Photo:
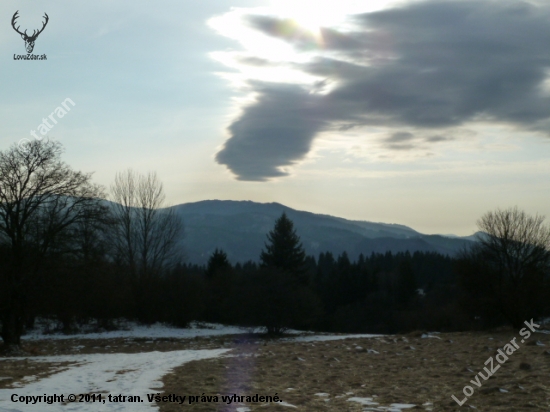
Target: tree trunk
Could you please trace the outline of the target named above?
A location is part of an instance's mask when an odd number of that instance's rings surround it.
[[[5,345],[8,346],[20,346],[20,340],[23,330],[23,317],[18,315],[15,310],[11,309],[6,311],[6,313],[2,317],[2,329],[1,336]]]
[[[33,315],[28,315],[25,324],[25,329],[27,330],[34,329],[36,317]]]

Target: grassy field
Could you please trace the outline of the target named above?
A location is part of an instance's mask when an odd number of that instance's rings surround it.
[[[185,411],[280,411],[284,410],[319,411],[383,411],[400,410],[400,404],[416,405],[409,410],[445,411],[471,408],[480,411],[550,411],[550,335],[536,333],[518,347],[488,380],[479,379],[480,387],[471,382],[480,371],[485,375],[485,362],[518,333],[510,329],[491,332],[446,333],[426,335],[419,332],[404,335],[326,340],[267,339],[257,335],[240,335],[188,338],[136,338],[41,340],[24,343],[23,350],[32,355],[27,358],[1,358],[0,363],[0,387],[5,389],[21,387],[32,376],[42,379],[71,366],[67,363],[33,362],[32,356],[62,355],[96,353],[131,353],[210,349],[231,349],[223,355],[210,359],[191,361],[175,367],[162,377],[163,394],[196,396],[197,402],[182,405],[172,402],[161,402],[157,404],[161,412]],[[256,402],[222,402],[221,395],[277,395],[283,402],[276,403]],[[467,385],[475,389],[473,394],[461,407],[451,398],[452,394],[460,401],[464,400],[463,388]],[[197,401],[203,396],[218,396],[218,403]]]

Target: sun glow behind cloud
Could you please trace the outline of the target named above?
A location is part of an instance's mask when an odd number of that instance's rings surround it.
[[[346,22],[347,15],[370,12],[383,9],[397,3],[396,1],[382,0],[344,0],[329,2],[321,2],[314,0],[272,0],[271,5],[272,9],[281,17],[286,17],[294,19],[302,26],[312,31],[318,31],[320,27],[333,27],[337,26],[342,27]]]
[[[274,182],[266,186],[272,190],[280,188],[307,186],[308,196],[317,196],[325,205],[327,184],[336,193],[335,200],[364,186],[379,195],[379,210],[389,214],[388,201],[419,196],[415,201],[430,220],[438,208],[466,207],[469,200],[476,198],[485,190],[491,195],[478,204],[477,208],[491,207],[511,194],[498,179],[508,179],[513,169],[517,177],[514,184],[523,191],[523,199],[543,204],[536,193],[543,185],[544,161],[550,127],[550,75],[539,75],[548,65],[544,59],[549,31],[550,8],[537,10],[530,6],[508,3],[447,1],[433,0],[398,2],[378,1],[315,2],[308,0],[272,0],[269,7],[236,9],[210,20],[209,24],[219,33],[236,41],[234,48],[210,54],[227,68],[217,74],[230,81],[235,93],[233,111],[226,124],[224,145],[218,147],[215,160],[240,182]],[[302,192],[293,191],[294,201]],[[264,186],[252,183],[250,187],[260,188]],[[532,57],[534,64],[525,65]],[[438,196],[445,194],[447,202]],[[340,206],[350,207],[347,201]],[[512,26],[518,30],[503,29]]]
[[[407,224],[422,232],[472,234],[475,220],[489,209],[516,205],[549,216],[550,141],[537,123],[550,110],[550,63],[544,73],[542,62],[550,59],[548,28],[548,0],[540,0],[540,10],[531,13],[525,2],[422,0],[427,6],[394,8],[395,2],[359,0],[262,0],[187,2],[165,0],[155,3],[139,1],[131,10],[117,2],[52,2],[46,12],[61,25],[48,27],[36,45],[48,53],[48,64],[40,68],[40,76],[31,76],[36,65],[3,64],[2,124],[4,148],[30,133],[47,113],[68,95],[78,104],[78,113],[57,126],[53,137],[66,145],[66,161],[79,170],[96,172],[93,179],[109,188],[115,172],[128,168],[158,171],[172,204],[216,198],[280,203],[300,209],[350,218]],[[284,17],[303,29],[301,44],[251,26],[246,16]],[[457,117],[460,129],[472,130],[476,135],[461,134],[445,124],[446,134],[403,121],[418,120],[421,113],[434,114],[432,119]],[[9,17],[17,10],[40,25],[43,8],[8,0],[0,7]],[[370,36],[353,35],[353,20],[345,17],[384,8],[385,22],[372,15],[359,29]],[[24,51],[21,39],[8,25],[5,38],[0,39],[5,55]],[[352,40],[338,49],[318,35],[329,30],[347,35]],[[491,131],[466,112],[473,108],[493,122]],[[374,112],[389,119],[388,123],[360,123]],[[231,149],[221,163],[215,157],[223,148]],[[522,115],[533,115],[526,122],[516,121]],[[274,169],[287,173],[279,177],[271,174]],[[300,124],[306,114],[313,122]],[[80,39],[90,37],[83,50]],[[509,2],[518,7],[507,11]],[[274,140],[268,150],[260,150]],[[354,72],[353,64],[363,65]],[[247,169],[238,168],[254,161]]]
[[[254,79],[264,81],[272,81],[311,85],[322,80],[322,76],[315,76],[293,68],[292,63],[305,63],[324,53],[323,44],[322,28],[337,27],[344,32],[349,22],[345,20],[350,14],[364,13],[382,9],[396,3],[395,1],[381,0],[362,1],[348,0],[321,3],[311,0],[272,0],[270,7],[242,8],[233,8],[230,12],[210,19],[207,24],[222,35],[237,41],[243,49],[238,51],[233,50],[212,52],[210,57],[237,71],[229,73],[217,73],[221,76],[232,81],[234,85],[241,86],[243,80]],[[244,23],[244,18],[251,15],[276,17],[287,20],[287,24],[272,28],[278,34],[283,34],[288,37],[301,36],[309,39],[308,50],[297,50],[293,45],[278,38],[259,33],[256,29]]]
[[[310,70],[304,70],[305,66],[324,60],[331,59],[338,64],[349,64],[357,68],[363,65],[382,64],[393,57],[386,38],[379,38],[380,45],[369,57],[357,56],[351,57],[338,51],[333,44],[326,44],[326,36],[332,36],[336,33],[357,33],[363,30],[354,19],[357,15],[389,8],[402,2],[384,0],[366,1],[344,0],[337,3],[331,2],[321,3],[310,0],[273,0],[269,7],[243,8],[233,8],[230,12],[208,19],[208,25],[220,34],[237,41],[241,48],[213,52],[209,55],[230,70],[218,71],[217,75],[227,80],[240,95],[234,98],[228,124],[246,113],[246,108],[256,105],[262,97],[254,83],[295,85],[311,95],[327,95],[339,86],[338,76],[332,76]],[[351,132],[347,131],[345,123],[341,127],[334,121],[333,126],[322,131],[312,144],[311,151],[303,156],[302,161],[315,159],[329,140],[331,145],[345,147],[345,137],[369,134],[376,139],[377,133],[369,133],[369,128],[354,124]],[[406,149],[422,149],[421,145],[414,146],[407,142],[394,145],[395,150],[391,153],[393,160],[414,160],[420,157],[433,156],[433,152],[427,148],[421,153]],[[291,174],[293,162],[277,166],[282,176]],[[371,147],[377,147],[376,143],[367,143]],[[380,159],[390,157],[381,155]],[[391,130],[383,133],[391,134]]]
[[[515,16],[516,9],[508,3],[492,9],[490,2],[474,3],[457,1],[441,2],[436,0],[395,5],[389,2],[353,2],[318,4],[308,0],[297,1],[273,0],[270,7],[234,10],[209,21],[219,33],[237,40],[242,48],[212,54],[230,70],[219,74],[231,81],[241,94],[248,94],[227,129],[229,136],[215,161],[226,166],[239,180],[264,181],[290,175],[289,171],[300,162],[315,157],[329,139],[334,146],[345,147],[348,138],[355,141],[353,147],[368,146],[369,158],[416,162],[449,150],[457,140],[467,145],[473,143],[460,136],[465,128],[478,133],[484,122],[513,125],[513,129],[546,134],[549,122],[545,111],[536,108],[547,105],[546,84],[539,74],[546,64],[543,59],[526,68],[523,56],[511,52],[518,43],[533,58],[539,53],[536,49],[550,33],[545,19],[538,10],[525,5],[525,14]],[[511,24],[525,27],[526,37],[519,39],[503,29],[503,17]],[[503,69],[499,53],[503,50],[508,54],[507,65]],[[455,43],[459,35],[467,45]]]

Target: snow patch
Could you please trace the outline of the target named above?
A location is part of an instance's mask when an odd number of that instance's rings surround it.
[[[369,397],[364,398],[358,397],[351,397],[353,398],[349,398],[348,401],[355,402],[359,403],[363,405],[379,405],[379,403],[373,401],[373,398]]]
[[[19,388],[0,389],[0,412],[54,412],[75,411],[82,412],[117,411],[150,412],[157,409],[154,403],[148,402],[146,395],[160,392],[163,385],[160,379],[173,368],[190,361],[217,357],[225,353],[229,349],[219,349],[215,350],[187,350],[167,352],[150,352],[130,354],[118,353],[35,357],[31,358],[11,358],[15,359],[27,359],[31,362],[76,362],[67,369],[35,382],[25,383]],[[13,403],[10,398],[13,394],[28,396],[64,394],[66,398],[70,394],[95,394],[102,393],[103,399],[107,395],[131,395],[138,396],[144,401],[139,403],[117,403],[106,401],[105,404],[96,402],[84,403],[75,402],[64,405],[58,404],[49,405],[43,402],[34,405],[30,404]]]
[[[43,331],[39,329],[30,331],[29,334],[22,336],[23,340],[31,341],[45,339],[100,339],[125,338],[147,338],[151,339],[160,338],[188,338],[214,336],[249,333],[251,330],[232,326],[227,326],[219,324],[202,324],[192,323],[190,328],[177,328],[158,323],[148,326],[140,325],[133,323],[128,323],[124,330],[108,331],[96,333],[85,333],[65,335],[66,334],[43,334]]]
[[[281,341],[304,342],[327,341],[346,339],[355,338],[375,338],[380,337],[385,335],[369,334],[353,334],[349,335],[323,335],[301,336],[293,338],[289,338],[281,339]]]
[[[389,406],[376,406],[380,404],[378,402],[374,402],[372,397],[360,398],[362,397],[353,397],[348,399],[348,401],[356,402],[368,406],[374,406],[365,410],[369,411],[373,411],[394,412],[400,412],[404,409],[414,408],[417,405],[411,404],[397,403],[393,403]]]

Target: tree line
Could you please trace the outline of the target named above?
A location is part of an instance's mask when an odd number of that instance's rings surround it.
[[[116,328],[116,319],[125,318],[145,323],[164,322],[182,327],[195,320],[264,328],[269,334],[280,334],[289,328],[344,332],[394,333],[418,329],[457,330],[492,327],[508,323],[517,326],[527,319],[549,315],[550,277],[550,230],[541,216],[531,216],[516,208],[489,212],[477,223],[483,233],[474,246],[453,257],[426,252],[373,254],[351,261],[345,252],[337,256],[329,252],[307,257],[291,220],[283,213],[269,233],[258,261],[231,264],[223,250],[215,249],[205,267],[186,263],[180,239],[184,226],[172,209],[166,207],[162,184],[154,173],[142,174],[129,170],[116,175],[108,197],[104,188],[91,182],[91,175],[73,170],[61,160],[62,148],[59,143],[34,141],[23,151],[16,146],[0,153],[0,319],[2,340],[7,345],[19,345],[21,336],[39,317],[55,320],[62,331],[69,333],[93,321],[100,329]]]

